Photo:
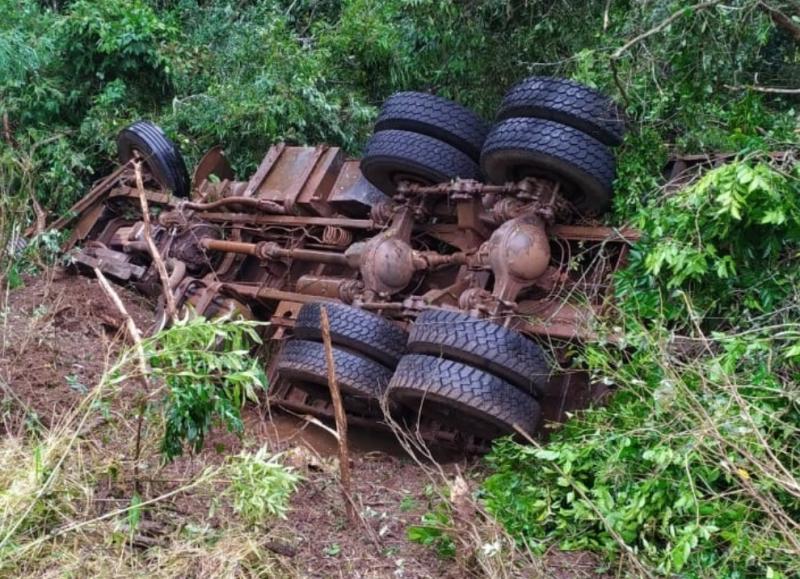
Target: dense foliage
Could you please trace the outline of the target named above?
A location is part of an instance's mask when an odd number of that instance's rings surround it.
[[[331,142],[358,154],[381,100],[397,89],[429,90],[459,100],[490,118],[506,88],[529,74],[565,75],[602,89],[623,104],[632,126],[620,151],[613,223],[631,222],[645,233],[632,254],[630,268],[617,279],[618,313],[607,331],[623,338],[589,346],[581,360],[599,379],[616,383],[620,391],[611,404],[576,417],[542,449],[502,443],[495,450],[482,498],[518,541],[540,551],[552,545],[592,550],[627,559],[633,570],[692,576],[792,575],[799,573],[798,405],[800,200],[797,169],[791,161],[775,162],[763,153],[797,146],[797,95],[760,90],[764,87],[800,87],[799,10],[782,0],[572,2],[567,0],[158,0],[54,0],[0,0],[0,132],[0,247],[33,218],[33,199],[52,212],[61,213],[113,164],[115,132],[141,116],[159,122],[184,151],[190,167],[210,145],[224,144],[241,177],[252,171],[271,142]],[[693,152],[721,150],[739,153],[739,161],[710,173],[681,193],[660,190],[661,170],[670,150]],[[177,420],[173,452],[200,439],[208,417],[203,415],[196,426]],[[175,397],[173,408],[192,409]]]

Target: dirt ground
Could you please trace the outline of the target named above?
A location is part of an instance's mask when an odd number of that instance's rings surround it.
[[[251,404],[244,410],[245,434],[243,438],[224,432],[214,432],[200,453],[160,466],[156,433],[146,429],[144,451],[149,468],[135,480],[143,497],[154,497],[175,490],[210,466],[220,464],[243,448],[256,449],[265,445],[273,452],[287,452],[286,460],[304,476],[287,518],[271,524],[265,544],[300,577],[464,577],[464,571],[451,560],[440,559],[432,549],[406,540],[406,529],[429,510],[431,490],[439,482],[402,452],[392,435],[351,429],[353,498],[362,521],[355,526],[348,522],[339,483],[335,440],[329,433],[303,419]],[[3,386],[3,432],[24,427],[9,407],[26,407],[26,423],[37,422],[44,428],[52,427],[75,407],[114,361],[124,343],[123,320],[96,280],[57,270],[26,280],[25,286],[3,295],[2,340],[0,344],[0,380]],[[134,489],[130,474],[136,426],[131,416],[138,382],[126,385],[86,436],[107,467],[97,478],[94,493],[99,511],[129,501]],[[215,495],[218,489],[199,488],[177,494],[161,507],[145,514],[149,531],[136,546],[143,550],[162,543],[178,529],[207,525],[223,531],[235,516],[229,507],[218,507]],[[589,577],[598,564],[594,558],[561,553],[552,557],[542,576]],[[152,321],[152,305],[132,290],[117,288],[132,318],[144,331]],[[446,476],[473,470],[477,462],[456,459],[442,467]]]

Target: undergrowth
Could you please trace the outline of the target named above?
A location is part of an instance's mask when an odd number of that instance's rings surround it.
[[[186,442],[197,452],[210,424],[216,420],[241,433],[240,406],[263,383],[260,371],[251,368],[254,358],[243,355],[253,343],[254,326],[251,322],[193,318],[153,337],[144,342],[144,352],[154,371],[149,377],[154,389],[146,393],[152,410],[146,417],[148,427],[141,430],[143,440],[125,439],[122,448],[107,446],[117,429],[136,428],[108,412],[109,407],[124,408],[130,385],[139,390],[141,354],[137,347],[127,348],[84,395],[79,404],[47,428],[10,427],[6,416],[0,451],[0,576],[46,576],[56,569],[64,576],[228,576],[233,577],[290,576],[295,572],[280,559],[264,549],[271,518],[285,516],[289,500],[301,478],[263,448],[255,453],[243,452],[220,466],[206,466],[158,492],[167,466],[156,453],[172,460]],[[216,510],[226,513],[226,525],[210,528],[204,516],[197,520],[175,508],[174,499],[183,496],[195,497],[208,507],[207,518]],[[218,386],[212,397],[200,396],[208,382]],[[116,488],[111,498],[103,497],[103,486]],[[143,544],[149,548],[145,557],[137,551]],[[17,407],[19,415],[29,414],[25,408]],[[159,530],[153,539],[153,525]]]
[[[243,433],[241,410],[246,401],[258,402],[258,391],[266,389],[267,379],[259,359],[249,354],[254,345],[261,342],[257,332],[260,323],[241,320],[233,322],[225,318],[209,320],[196,316],[180,320],[144,343],[143,348],[152,376],[164,384],[166,394],[154,401],[161,406],[165,419],[165,427],[160,450],[168,461],[182,454],[186,444],[195,452],[202,448],[206,436],[216,421],[237,434]]]
[[[800,215],[797,203],[800,184],[795,168],[748,158],[708,172],[692,186],[652,202],[640,223],[646,236],[637,244],[629,267],[617,276],[618,305],[607,331],[608,340],[586,345],[581,360],[596,379],[617,385],[618,391],[609,405],[582,412],[553,434],[545,447],[522,446],[508,441],[496,445],[488,461],[493,471],[481,491],[487,508],[503,522],[511,534],[538,553],[555,544],[564,549],[585,549],[628,560],[633,572],[696,577],[792,577],[800,574],[800,456],[797,449],[800,438],[800,299],[797,268],[791,266],[800,251]]]

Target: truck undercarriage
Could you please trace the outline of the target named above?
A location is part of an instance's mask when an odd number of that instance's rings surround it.
[[[197,165],[190,180],[177,149],[154,124],[139,121],[119,136],[120,166],[100,182],[52,227],[72,229],[66,247],[75,266],[89,272],[94,268],[160,299],[155,330],[166,324],[168,301],[208,317],[230,314],[269,322],[265,333],[274,346],[268,359],[271,401],[292,411],[332,418],[321,336],[320,308],[325,307],[330,319],[336,373],[351,423],[383,428],[385,412],[430,442],[479,451],[495,436],[517,432],[536,434],[546,421],[563,421],[568,413],[602,396],[607,387],[591,384],[586,373],[569,369],[571,345],[594,338],[594,322],[610,305],[613,272],[620,267],[637,232],[598,226],[594,218],[609,207],[615,160],[609,147],[621,139],[622,118],[606,97],[567,80],[533,78],[510,90],[491,128],[466,108],[432,95],[400,92],[386,101],[362,160],[350,159],[337,147],[273,145],[249,180],[237,180],[221,148],[211,149]],[[159,275],[156,261],[163,261],[168,278]]]

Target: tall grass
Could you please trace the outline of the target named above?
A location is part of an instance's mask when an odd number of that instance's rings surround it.
[[[101,378],[69,413],[49,427],[25,428],[24,416],[31,415],[22,398],[12,395],[13,385],[3,384],[5,415],[19,418],[6,423],[6,433],[0,441],[0,576],[47,576],[54,568],[65,574],[173,577],[178,576],[294,576],[293,568],[263,547],[269,539],[269,517],[283,514],[299,479],[263,451],[255,457],[245,453],[225,465],[203,468],[155,492],[152,479],[163,477],[157,452],[172,415],[163,398],[166,391],[157,381],[146,402],[151,406],[141,444],[134,444],[128,433],[136,431],[135,418],[131,412],[131,388],[139,387],[140,349],[123,347],[117,356],[111,347],[106,355],[109,362]],[[203,360],[214,368],[223,367],[228,352],[222,349],[228,334],[236,337],[253,329],[244,322],[204,322],[195,318],[187,331],[218,337],[218,348],[202,352]],[[171,501],[187,494],[210,508],[246,513],[241,520],[233,514],[224,526],[214,530],[203,523],[207,514],[199,513],[200,521],[189,514],[176,515]],[[156,335],[145,342],[151,364],[156,355],[162,369],[167,366],[186,372],[168,362],[176,331],[166,340]],[[265,480],[252,476],[257,469],[268,469],[272,478]],[[195,365],[191,370],[195,379],[203,380],[202,371],[208,367]],[[110,484],[117,490],[109,494],[101,489]],[[137,549],[148,548],[144,555]]]

